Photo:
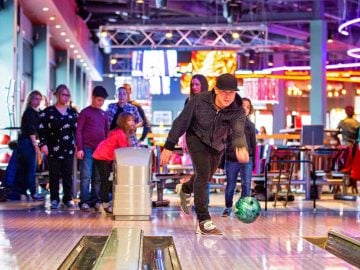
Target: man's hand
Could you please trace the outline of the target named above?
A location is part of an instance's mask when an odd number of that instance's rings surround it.
[[[82,160],[84,157],[84,151],[83,150],[79,150],[79,152],[78,150],[76,155],[79,160]]]
[[[160,160],[160,165],[164,165],[168,164],[169,161],[173,153],[173,151],[169,150],[164,148],[162,152],[161,151]]]
[[[249,161],[249,154],[246,147],[237,147],[235,150],[236,157],[239,162],[242,163],[248,163]]]

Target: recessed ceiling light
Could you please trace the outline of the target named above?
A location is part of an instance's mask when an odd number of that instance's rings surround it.
[[[50,10],[49,9],[48,7],[43,7],[43,9],[42,10],[46,12]]]
[[[64,41],[68,43],[70,42],[70,39],[68,38]]]
[[[81,59],[82,58],[80,54],[79,53],[76,57],[76,58]]]
[[[78,50],[75,49],[74,52],[75,54],[78,53]]]
[[[55,28],[60,29],[61,27],[61,25],[55,25]]]
[[[52,17],[48,17],[50,18],[48,19],[52,21],[55,20],[55,16],[51,16]]]
[[[70,48],[74,48],[75,47],[74,44],[70,44],[69,46]]]
[[[65,36],[66,34],[66,32],[61,32],[60,34],[61,36]]]

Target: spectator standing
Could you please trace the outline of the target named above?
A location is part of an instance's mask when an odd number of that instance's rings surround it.
[[[358,137],[358,135],[360,124],[354,117],[354,107],[352,106],[346,106],[345,108],[346,118],[340,121],[337,128],[341,130],[340,131],[342,136],[342,145],[346,145],[351,147],[356,141]]]
[[[142,142],[146,139],[148,133],[149,133],[151,126],[149,121],[146,116],[144,111],[141,106],[137,101],[131,99],[132,93],[132,88],[130,84],[124,82],[123,87],[126,89],[128,100],[127,102],[132,105],[136,106],[136,107],[138,110],[139,114],[143,121],[143,123],[142,128],[143,126],[141,137],[140,135],[139,141]]]
[[[239,163],[236,157],[235,150],[232,144],[232,136],[230,135],[227,140],[227,144],[225,152],[225,166],[227,183],[225,193],[225,208],[222,215],[223,217],[227,217],[231,214],[232,210],[233,202],[233,198],[236,186],[237,178],[240,171],[241,181],[241,198],[246,197],[251,195],[251,183],[252,173],[255,163],[256,139],[256,131],[254,123],[250,120],[249,116],[253,113],[253,107],[250,99],[244,97],[242,100],[246,116],[245,127],[245,134],[248,148],[249,156],[249,161],[246,163]]]
[[[74,207],[74,204],[72,199],[73,169],[73,163],[75,151],[75,134],[78,114],[70,105],[71,94],[67,86],[61,83],[56,89],[54,93],[56,100],[55,104],[46,108],[40,115],[39,135],[40,141],[39,145],[42,153],[44,153],[47,157],[49,169],[50,198],[51,202],[51,209],[58,209],[60,200],[59,193],[60,178],[62,180],[63,192],[63,196],[62,200],[65,206],[70,209]]]
[[[93,155],[95,168],[95,177],[100,177],[101,181],[101,187],[100,191],[102,204],[103,208],[106,212],[111,213],[112,211],[112,207],[110,203],[109,194],[111,191],[112,183],[109,179],[110,173],[112,167],[112,163],[115,157],[114,150],[121,147],[126,147],[130,146],[130,138],[135,132],[135,124],[134,117],[131,113],[123,112],[118,115],[117,120],[117,127],[110,132],[108,137],[98,145]]]
[[[136,128],[140,128],[143,124],[143,120],[140,115],[136,106],[132,105],[127,102],[128,98],[127,92],[125,88],[120,86],[117,90],[117,94],[118,102],[109,104],[107,110],[109,121],[110,126],[110,130],[114,129],[117,125],[117,116],[122,112],[127,112],[133,114],[135,120]],[[139,143],[136,137],[136,133],[132,134],[130,138],[131,146],[137,146],[140,144]]]
[[[77,158],[80,160],[80,199],[79,206],[82,211],[90,211],[92,206],[98,211],[100,207],[99,201],[100,203],[100,179],[93,177],[93,160],[92,156],[99,143],[107,137],[109,129],[109,125],[107,113],[101,109],[108,94],[105,88],[101,86],[96,86],[92,92],[91,104],[82,110],[79,115],[77,124],[76,135]]]
[[[15,192],[27,196],[27,189],[29,189],[32,200],[43,200],[44,198],[36,192],[36,177],[37,155],[41,154],[37,141],[39,122],[39,113],[38,109],[43,96],[39,91],[35,90],[28,95],[26,106],[21,119],[21,129],[18,140],[17,150],[17,170],[14,188]]]

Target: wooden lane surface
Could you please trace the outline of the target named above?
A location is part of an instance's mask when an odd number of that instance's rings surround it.
[[[143,229],[145,235],[158,235],[173,236],[183,269],[302,269],[355,269],[350,265],[304,240],[302,236],[325,236],[329,229],[342,230],[359,237],[358,211],[351,211],[303,212],[291,211],[291,207],[295,205],[302,206],[303,201],[293,202],[287,211],[276,211],[262,214],[254,224],[244,224],[240,222],[233,216],[226,218],[221,217],[223,198],[223,193],[211,197],[210,204],[210,210],[215,224],[224,231],[224,236],[200,236],[195,234],[196,220],[194,212],[191,216],[184,216],[179,210],[176,197],[171,197],[171,207],[153,209],[151,221],[115,221],[103,213],[72,211],[63,209],[51,211],[47,208],[41,208],[37,210],[5,210],[0,212],[0,223],[2,229],[0,233],[0,269],[56,269],[83,235],[108,235],[113,227],[133,227]],[[338,202],[338,209],[346,209],[345,205],[352,205],[352,209],[359,209],[359,202]]]

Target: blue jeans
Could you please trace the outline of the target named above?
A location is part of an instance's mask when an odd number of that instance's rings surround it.
[[[21,194],[26,194],[27,188],[33,196],[36,192],[36,181],[35,177],[36,171],[36,152],[30,138],[26,138],[18,140],[17,153],[18,166],[14,186],[14,190]]]
[[[84,203],[92,205],[99,201],[100,184],[100,180],[96,177],[95,178],[93,173],[94,169],[94,162],[92,156],[95,149],[88,148],[84,148],[84,158],[80,162],[80,206]],[[91,190],[89,189],[91,185]]]
[[[241,163],[227,160],[225,163],[225,168],[226,172],[227,182],[225,193],[225,204],[226,208],[231,208],[233,205],[233,197],[236,186],[237,177],[239,172],[241,177],[241,197],[251,196],[251,179],[252,177],[253,163],[251,159],[248,163]]]

